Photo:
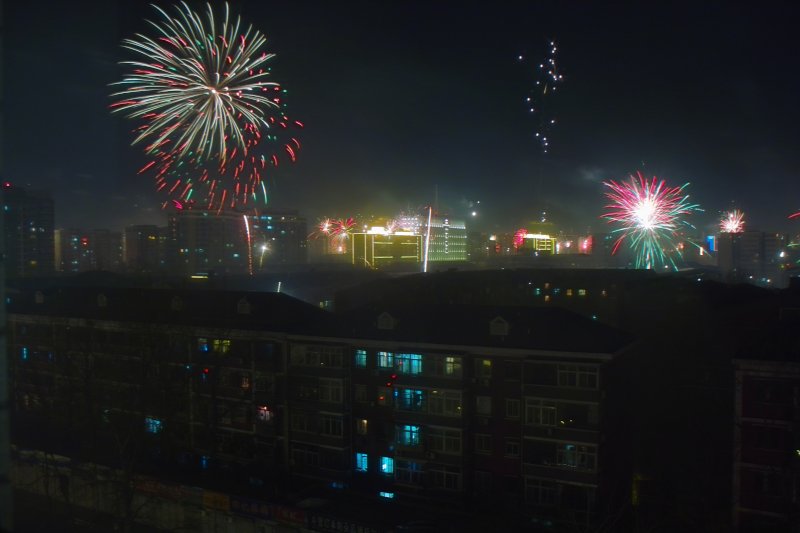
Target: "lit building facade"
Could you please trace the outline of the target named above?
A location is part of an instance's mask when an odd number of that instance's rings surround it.
[[[122,233],[106,230],[57,229],[55,233],[55,264],[58,271],[75,273],[95,270],[120,271],[122,263]]]
[[[254,267],[254,271],[265,270],[281,266],[304,264],[308,262],[307,224],[306,219],[295,210],[287,210],[283,211],[272,210],[261,212],[257,215],[249,216]]]
[[[522,245],[518,249],[518,253],[524,254],[547,255],[553,255],[557,253],[557,247],[556,238],[545,234],[529,233],[524,236]]]
[[[430,240],[428,244],[428,261],[433,263],[438,262],[456,262],[465,261],[468,259],[467,232],[464,220],[451,219],[446,217],[435,217],[431,219],[430,236]],[[425,229],[423,226],[423,239],[426,239]]]
[[[423,236],[401,231],[390,233],[384,228],[376,228],[364,233],[354,233],[350,235],[351,245],[351,258],[352,264],[369,268],[380,268],[395,264],[413,264],[422,262],[424,253],[423,244]]]
[[[55,270],[54,221],[54,203],[52,197],[45,192],[31,191],[5,183],[3,187],[3,213],[5,248],[6,274],[10,277],[26,277],[52,274]]]

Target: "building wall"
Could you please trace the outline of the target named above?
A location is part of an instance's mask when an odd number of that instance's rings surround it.
[[[7,272],[8,277],[26,277],[52,274],[55,270],[54,221],[54,204],[52,198],[45,193],[26,190],[4,183],[4,231]]]

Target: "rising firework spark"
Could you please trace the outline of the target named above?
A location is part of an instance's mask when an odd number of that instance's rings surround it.
[[[526,111],[536,119],[536,129],[534,137],[545,154],[549,152],[550,140],[550,135],[556,124],[556,119],[551,100],[563,81],[563,76],[559,70],[557,62],[557,47],[555,41],[549,41],[549,46],[547,56],[533,68],[534,82],[529,94],[525,98]],[[525,55],[518,55],[518,61],[525,64],[527,60]]]
[[[606,196],[610,202],[606,207],[608,211],[602,216],[610,223],[615,223],[620,226],[612,232],[620,234],[611,253],[616,253],[625,239],[635,254],[635,263],[637,268],[650,268],[669,265],[677,269],[673,256],[673,251],[679,254],[676,240],[678,232],[685,227],[694,227],[684,218],[692,213],[700,210],[699,205],[689,203],[689,195],[684,193],[688,183],[678,187],[668,187],[664,181],[654,177],[648,180],[639,171],[635,176],[631,176],[629,181],[623,182],[609,181],[603,183],[608,189]]]
[[[291,120],[285,115],[283,97],[286,91],[276,82],[268,81],[271,69],[266,65],[274,55],[263,50],[266,37],[251,26],[243,28],[240,17],[232,21],[227,3],[221,19],[216,19],[213,8],[208,4],[205,20],[182,2],[173,16],[155,6],[161,18],[159,22],[150,22],[154,36],[137,34],[135,39],[125,39],[122,45],[140,59],[121,63],[132,70],[117,84],[125,90],[112,94],[119,100],[111,105],[112,110],[140,122],[133,144],[142,144],[151,159],[139,172],[155,171],[156,187],[180,204],[196,202],[209,210],[248,205],[248,201],[268,200],[264,172],[268,166],[276,166],[281,153],[294,162],[300,143],[288,130],[303,127],[302,123]]]
[[[744,220],[744,213],[737,209],[724,213],[720,221],[720,231],[723,233],[742,233],[744,230],[745,221]]]

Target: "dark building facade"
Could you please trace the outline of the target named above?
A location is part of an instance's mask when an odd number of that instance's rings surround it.
[[[356,522],[368,527],[390,528],[411,516],[426,517],[433,505],[452,508],[454,524],[468,524],[475,510],[489,528],[501,506],[503,526],[516,529],[531,521],[585,529],[597,521],[602,495],[603,367],[628,341],[609,327],[558,309],[442,308],[421,314],[407,308],[365,309],[339,318],[280,294],[214,292],[62,289],[19,293],[12,297],[11,349],[14,356],[16,443],[23,448],[46,449],[57,443],[59,454],[135,465],[137,473],[158,470],[161,475],[193,480],[206,488],[255,495],[268,501],[294,486],[349,494],[348,500],[390,506],[380,517],[366,511]],[[135,459],[113,443],[125,438],[141,447]],[[438,318],[441,327],[427,327]]]
[[[123,254],[126,269],[131,272],[156,272],[162,269],[162,253],[159,240],[160,230],[156,225],[133,225],[125,228],[123,235]]]
[[[75,273],[95,270],[120,271],[122,267],[122,233],[109,230],[91,230],[71,229],[67,228],[55,230],[55,258],[56,270],[62,272]]]
[[[55,271],[54,250],[54,205],[52,197],[43,192],[31,191],[4,183],[3,188],[3,213],[6,265],[6,272],[9,277],[24,277],[50,275]]]

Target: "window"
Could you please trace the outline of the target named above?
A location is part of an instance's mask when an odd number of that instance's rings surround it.
[[[355,366],[363,368],[366,367],[367,361],[367,351],[363,349],[356,349],[355,354]]]
[[[573,296],[573,290],[570,288],[566,290],[566,296],[570,297]]]
[[[578,291],[578,295],[581,296],[586,296],[587,294],[587,290],[585,289],[579,289]]]
[[[363,472],[368,472],[368,455],[365,453],[357,452],[355,455],[355,467],[356,471]]]
[[[199,352],[204,352],[204,353],[209,351],[209,347],[208,340],[205,338],[198,338],[197,341],[197,348]]]
[[[319,384],[318,397],[320,401],[339,403],[342,403],[342,380],[338,379],[320,379]]]
[[[505,453],[504,453],[506,457],[519,457],[520,448],[520,444],[519,440],[515,439],[506,439],[505,442]]]
[[[462,374],[462,363],[460,357],[447,356],[445,359],[444,373],[448,376],[460,377]]]
[[[151,417],[145,417],[145,430],[147,433],[156,434],[160,433],[162,429],[162,423],[159,419]]]
[[[401,353],[395,355],[395,362],[396,368],[399,373],[416,375],[422,373],[422,355],[419,354]]]
[[[506,417],[511,419],[515,419],[519,418],[520,412],[520,401],[517,399],[506,399]]]
[[[479,359],[475,361],[476,369],[476,378],[491,378],[492,372],[492,361],[488,359]]]
[[[305,432],[309,431],[308,418],[305,413],[292,413],[290,417],[290,426],[293,431],[298,431]]]
[[[319,453],[317,449],[307,446],[298,445],[291,448],[291,459],[296,465],[319,466]]]
[[[361,403],[367,403],[367,390],[366,385],[361,385],[357,384],[354,391],[355,397],[355,401]]]
[[[594,470],[596,465],[596,449],[594,446],[580,445],[568,443],[562,443],[557,445],[557,454],[556,461],[558,465],[563,466],[588,470]]]
[[[260,422],[269,422],[272,418],[272,413],[267,405],[260,405],[256,407],[257,415],[257,420]]]
[[[492,450],[492,436],[488,434],[475,434],[475,452],[483,454],[491,454]]]
[[[395,475],[395,479],[398,483],[417,484],[421,484],[422,480],[422,470],[420,464],[410,461],[403,461],[399,460],[396,462]]]
[[[556,403],[548,401],[528,398],[526,401],[525,424],[529,425],[556,426]]]
[[[380,469],[381,473],[388,474],[394,474],[394,458],[382,456],[380,459]]]
[[[420,444],[420,427],[415,425],[403,425],[397,427],[398,444],[406,446],[416,446]]]
[[[28,360],[29,356],[29,351],[28,347],[21,347],[20,352],[20,356],[21,360],[25,361]]]
[[[460,454],[462,449],[461,442],[461,434],[460,430],[440,428],[430,428],[430,446],[433,451],[443,453],[456,454]]]
[[[438,488],[449,490],[460,490],[461,486],[461,470],[455,467],[440,466],[436,467],[432,467],[429,471],[432,486]]]
[[[214,339],[212,343],[213,351],[218,354],[226,354],[230,351],[231,343],[230,339]]]
[[[343,432],[342,423],[342,418],[338,416],[328,415],[320,415],[319,421],[320,433],[323,435],[341,437]]]
[[[598,372],[596,367],[576,365],[558,365],[558,386],[596,389],[598,385]]]
[[[358,419],[356,422],[356,430],[358,435],[366,435],[368,431],[368,420],[366,419]]]
[[[395,495],[394,492],[389,492],[382,491],[378,492],[379,497],[387,499],[394,499]]]
[[[394,394],[397,410],[418,411],[423,411],[425,406],[424,401],[424,391],[417,389],[410,389],[397,388],[394,390]]]
[[[557,487],[555,482],[533,478],[525,477],[525,501],[530,504],[537,505],[553,505],[556,503]]]
[[[476,411],[478,415],[490,416],[492,413],[492,398],[489,396],[476,396]]]
[[[377,366],[380,368],[394,368],[394,357],[393,353],[381,351],[377,353]]]
[[[462,411],[461,400],[461,391],[437,390],[433,390],[429,392],[428,403],[428,413],[433,414],[447,416],[461,416]]]

